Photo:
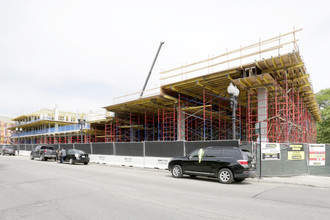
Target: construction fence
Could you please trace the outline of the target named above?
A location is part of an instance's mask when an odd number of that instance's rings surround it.
[[[183,156],[196,149],[209,146],[235,146],[239,147],[243,150],[249,151],[254,157],[257,163],[257,173],[259,176],[260,167],[261,166],[261,176],[286,176],[307,174],[318,175],[330,175],[330,144],[297,144],[261,143],[262,151],[259,151],[260,147],[259,143],[252,143],[233,141],[174,141],[154,142],[120,142],[75,144],[52,144],[53,148],[76,149],[80,149],[91,155],[103,157],[110,156],[112,159],[116,157],[125,157],[125,160],[135,158],[162,158],[167,160],[162,160],[163,164],[162,168],[166,168],[171,157]],[[38,145],[16,145],[17,149],[28,152]],[[261,163],[258,162],[261,155]]]
[[[307,174],[316,175],[330,175],[330,144],[304,144],[298,143],[291,144],[267,143],[261,143],[261,155],[259,151],[260,147],[260,143],[255,143],[244,146],[247,149],[251,150],[258,162],[261,157],[261,161],[257,166],[257,172],[259,176],[260,172],[260,165],[261,163],[261,176],[286,176]]]

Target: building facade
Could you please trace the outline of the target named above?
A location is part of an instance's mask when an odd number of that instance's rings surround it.
[[[10,129],[12,132],[11,138],[13,143],[18,144],[43,144],[66,143],[84,143],[89,142],[88,137],[89,125],[86,121],[86,116],[87,115],[83,114],[61,111],[56,106],[54,110],[45,109],[25,115],[21,115],[17,117],[12,119],[15,123]]]

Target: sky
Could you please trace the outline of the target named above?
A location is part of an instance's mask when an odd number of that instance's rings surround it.
[[[295,29],[304,28],[297,35],[299,48],[312,82],[315,93],[330,86],[330,75],[327,65],[330,48],[330,0],[298,1],[267,1],[177,0],[158,1],[154,0],[123,0],[119,1],[101,0],[0,0],[0,74],[1,84],[0,88],[1,100],[0,115],[15,116],[32,113],[41,109],[53,109],[57,104],[61,110],[75,112],[85,112],[113,104],[115,97],[141,91],[160,42],[165,41],[153,70],[147,89],[159,87],[161,71],[208,58],[210,55],[215,56],[231,50],[288,32]]]

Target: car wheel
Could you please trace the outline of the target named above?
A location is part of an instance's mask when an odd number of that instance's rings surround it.
[[[245,178],[234,178],[235,182],[241,182],[245,180]]]
[[[44,155],[42,153],[40,156],[41,161],[44,161],[45,159]]]
[[[44,158],[45,161],[49,160],[47,159],[49,158]]]
[[[177,178],[181,178],[183,175],[182,169],[180,165],[174,165],[172,168],[171,172],[173,177]]]
[[[33,160],[34,160],[34,158],[31,154],[30,156],[30,159]]]
[[[85,162],[84,165],[88,165],[88,162]]]
[[[227,168],[224,168],[220,170],[218,174],[218,178],[220,183],[229,184],[233,182],[233,175],[231,170]]]
[[[71,165],[75,164],[74,163],[72,158],[70,158],[69,163]]]

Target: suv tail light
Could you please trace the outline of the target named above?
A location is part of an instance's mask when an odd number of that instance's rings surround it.
[[[248,161],[246,160],[237,160],[237,161],[242,167],[247,168],[248,168]]]
[[[46,153],[48,151],[46,150],[43,152]]]

